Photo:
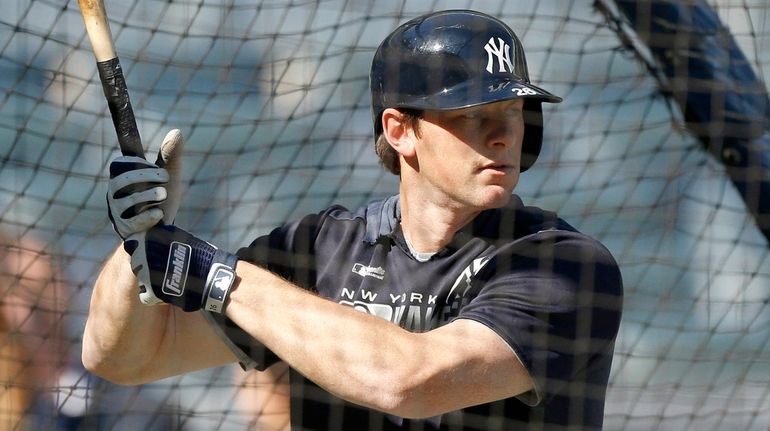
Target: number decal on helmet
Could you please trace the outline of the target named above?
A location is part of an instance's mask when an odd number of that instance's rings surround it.
[[[517,96],[521,96],[535,95],[539,94],[535,91],[529,88],[513,88],[512,90],[516,95]]]

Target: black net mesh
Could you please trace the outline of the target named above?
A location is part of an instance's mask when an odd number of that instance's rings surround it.
[[[184,201],[176,223],[220,246],[233,250],[284,221],[338,202],[351,208],[397,192],[398,180],[379,166],[373,148],[367,73],[376,44],[400,23],[424,12],[446,8],[474,8],[500,17],[519,33],[525,47],[532,81],[565,99],[561,105],[545,105],[545,145],[537,164],[523,175],[517,191],[527,203],[551,209],[584,232],[601,240],[619,260],[626,288],[624,318],[616,347],[605,416],[606,429],[767,429],[770,417],[770,248],[722,168],[683,127],[680,110],[659,93],[656,79],[629,51],[590,0],[402,1],[367,1],[107,0],[108,13],[148,157],[153,158],[167,129],[180,127],[187,140]],[[3,357],[9,364],[0,396],[0,420],[12,424],[14,411],[23,410],[40,423],[80,424],[85,429],[244,429],[257,413],[245,402],[244,375],[237,367],[208,370],[139,387],[117,387],[87,374],[79,363],[80,341],[92,285],[105,257],[118,243],[106,215],[105,194],[108,162],[119,152],[77,3],[64,0],[5,0],[0,22],[0,219],[9,251],[21,249],[51,261],[53,274],[33,276],[65,288],[14,291],[18,278],[3,285],[5,305],[22,313],[21,321],[3,315]],[[710,0],[763,81],[770,71],[770,10],[763,0]],[[41,310],[55,316],[47,328],[14,355],[15,344]],[[37,388],[35,402],[20,404],[9,401],[12,387]],[[62,368],[36,383],[20,376],[43,363]],[[2,269],[6,280],[19,275],[19,265]],[[49,305],[69,298],[61,312]],[[44,347],[60,353],[40,356]]]

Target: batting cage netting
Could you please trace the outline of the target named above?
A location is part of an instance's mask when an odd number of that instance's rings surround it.
[[[550,209],[609,248],[620,264],[625,286],[623,318],[615,350],[605,413],[606,430],[766,430],[770,421],[770,248],[768,243],[770,154],[766,81],[770,70],[770,6],[764,0],[653,1],[529,0],[488,1],[272,0],[109,0],[106,8],[146,151],[153,160],[167,129],[180,128],[186,138],[183,203],[175,223],[219,246],[233,251],[283,222],[339,202],[349,208],[398,192],[398,178],[384,171],[374,153],[368,75],[375,47],[395,26],[426,11],[470,7],[500,17],[522,37],[532,81],[565,99],[560,105],[544,104],[544,148],[537,163],[521,177],[517,191],[526,203]],[[0,365],[0,429],[120,429],[246,430],[260,412],[249,402],[251,379],[238,366],[215,368],[136,387],[116,386],[86,372],[80,361],[80,346],[92,286],[104,260],[119,243],[106,214],[108,163],[120,153],[77,2],[64,0],[4,0],[0,23],[0,218],[3,238]]]

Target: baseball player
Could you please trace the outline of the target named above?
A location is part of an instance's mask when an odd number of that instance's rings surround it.
[[[182,140],[178,131],[169,132],[156,164],[132,157],[118,157],[111,165],[108,199],[110,217],[123,242],[104,267],[95,285],[83,342],[83,363],[92,371],[116,383],[137,384],[200,369],[238,362],[244,367],[260,369],[274,396],[266,401],[280,407],[265,427],[342,430],[449,429],[600,429],[613,348],[621,317],[622,283],[618,266],[606,248],[548,211],[525,205],[513,192],[520,176],[536,161],[542,145],[542,102],[558,102],[562,99],[530,83],[523,47],[514,32],[499,19],[467,9],[431,13],[402,24],[383,41],[374,55],[370,78],[376,150],[385,168],[400,177],[398,194],[352,211],[337,205],[286,223],[232,254],[172,224],[179,204],[179,174]]]

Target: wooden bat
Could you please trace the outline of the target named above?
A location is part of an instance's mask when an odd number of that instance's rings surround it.
[[[127,87],[116,51],[108,22],[103,0],[78,0],[78,2],[97,63],[97,68],[116,132],[121,151],[124,155],[144,157],[144,153],[133,110],[130,101]]]

